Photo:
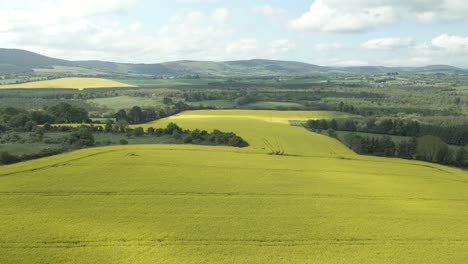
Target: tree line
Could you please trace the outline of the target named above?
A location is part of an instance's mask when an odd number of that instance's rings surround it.
[[[419,123],[413,121],[401,122],[382,122],[373,130],[358,130],[356,124],[353,120],[338,120],[308,120],[304,127],[317,132],[327,131],[328,135],[343,141],[346,145],[358,154],[388,157],[395,157],[413,160],[418,160],[461,167],[466,167],[468,164],[466,160],[468,157],[465,146],[461,146],[455,151],[445,142],[439,137],[432,135],[420,135],[421,131]],[[344,139],[338,138],[337,130],[345,131],[360,132],[373,131],[368,133],[372,133],[383,134],[383,136],[365,136],[354,133],[347,134]],[[393,140],[389,133],[394,133],[398,132],[400,136],[404,136],[411,137],[411,139],[398,141]],[[385,130],[389,134],[384,134]]]
[[[138,106],[135,106],[130,109],[120,109],[114,116],[117,121],[124,121],[130,124],[140,124],[145,123],[167,117],[188,110],[200,109],[200,107],[193,107],[184,103],[179,101],[179,102],[173,104],[172,107],[156,108],[142,108]]]
[[[58,103],[60,104],[48,107],[42,110],[36,110],[28,111],[11,107],[0,108],[0,131],[16,130],[17,131],[32,131],[35,127],[37,125],[49,123],[76,123],[91,122],[88,116],[88,112],[82,108],[73,106],[67,103]]]
[[[345,143],[354,151],[359,154],[389,157],[395,157],[413,160],[418,160],[446,165],[451,165],[461,167],[466,167],[468,164],[466,160],[468,158],[466,149],[465,147],[461,147],[454,151],[444,142],[438,137],[427,135],[399,142],[396,142],[390,138],[392,137],[386,136],[379,138],[354,134],[348,134],[345,139]]]
[[[364,118],[366,119],[324,120],[308,120],[305,126],[308,128],[316,130],[324,130],[331,129],[341,131],[359,132],[398,136],[415,137],[430,135],[438,137],[446,143],[451,145],[464,146],[468,143],[468,125],[464,124],[452,125],[446,125],[424,124],[414,120],[394,119],[385,119],[377,120],[374,118]]]
[[[0,164],[10,164],[33,159],[55,155],[71,150],[96,146],[101,145],[109,145],[113,142],[95,142],[94,133],[104,133],[108,132],[124,134],[127,138],[144,136],[167,137],[171,139],[170,143],[177,144],[216,145],[230,146],[235,147],[247,147],[249,144],[241,137],[232,132],[224,132],[216,129],[210,132],[197,129],[193,130],[183,129],[174,123],[170,123],[164,128],[156,128],[150,127],[145,131],[141,126],[133,129],[127,126],[123,131],[120,128],[106,131],[103,126],[83,125],[79,127],[65,126],[54,126],[48,125],[37,129],[31,134],[27,140],[22,138],[16,134],[9,134],[5,137],[0,137],[0,143],[18,143],[39,142],[43,141],[44,132],[69,132],[67,136],[57,139],[53,142],[45,141],[47,143],[52,143],[59,144],[63,147],[52,149],[45,149],[35,153],[20,155],[13,155],[7,152],[0,152]],[[122,138],[118,143],[124,145],[130,144],[127,139]]]

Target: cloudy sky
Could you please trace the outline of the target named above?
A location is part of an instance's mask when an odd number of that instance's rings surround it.
[[[323,65],[364,65],[415,66],[435,64],[447,64],[468,68],[468,1],[464,0],[240,0],[79,0],[0,0],[0,47],[26,49],[50,56],[74,60],[96,59],[123,62],[138,62],[151,63],[186,59],[193,60],[233,60],[259,58],[293,60]]]

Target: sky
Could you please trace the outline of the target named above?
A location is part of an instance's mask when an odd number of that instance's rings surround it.
[[[92,0],[0,0],[0,47],[25,49],[53,57],[74,60],[100,60],[137,63],[154,63],[179,60],[204,60],[219,61],[253,59],[260,58],[299,61],[326,66],[363,66],[368,65],[391,66],[417,66],[444,64],[468,68],[468,1],[464,0],[260,0],[97,0]]]

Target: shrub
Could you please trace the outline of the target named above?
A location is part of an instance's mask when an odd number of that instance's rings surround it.
[[[18,157],[11,154],[7,152],[1,152],[0,155],[0,164],[12,164],[20,161],[20,159]]]

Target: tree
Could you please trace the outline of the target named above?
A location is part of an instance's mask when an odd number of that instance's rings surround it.
[[[417,138],[416,156],[419,159],[430,162],[441,162],[445,160],[448,153],[448,145],[444,142],[438,137],[432,136],[424,136]]]
[[[333,138],[337,138],[338,136],[335,130],[331,128],[330,127],[327,131],[328,135]]]
[[[338,124],[336,120],[334,119],[333,118],[330,122],[329,127],[330,128],[334,130],[338,130]]]
[[[120,133],[126,132],[127,129],[129,125],[127,121],[125,120],[119,120],[113,124],[112,130],[116,132],[122,132]]]
[[[172,122],[168,124],[166,128],[166,134],[171,135],[175,134],[173,133],[179,133],[179,135],[182,131],[182,129],[176,124]]]
[[[407,159],[413,159],[416,147],[416,143],[415,139],[414,139],[407,141],[403,141],[399,143],[398,144],[396,148],[396,156],[400,158]]]
[[[144,121],[143,112],[141,108],[137,106],[133,106],[135,107],[132,107],[128,114],[129,122],[132,124],[138,124],[143,122]]]
[[[467,157],[467,152],[465,148],[466,147],[462,147],[458,149],[456,153],[455,162],[457,166],[463,167],[467,165],[466,161]]]
[[[365,148],[364,139],[364,138],[360,136],[353,133],[352,134],[348,134],[345,139],[349,146],[352,150],[359,154],[364,154],[366,150]]]
[[[123,109],[119,110],[114,116],[116,119],[118,121],[124,120],[128,122],[128,117],[126,111]]]
[[[52,106],[47,109],[47,113],[51,115],[54,119],[55,124],[56,123],[80,123],[84,122],[89,119],[88,114],[88,113],[85,109],[77,107],[73,107],[73,106],[67,103],[59,103],[58,105]]]
[[[163,104],[167,105],[171,105],[173,104],[173,100],[169,97],[164,97],[163,100]]]
[[[25,128],[26,124],[27,123],[32,120],[25,114],[21,113],[10,117],[8,124],[9,127],[14,128],[21,128],[21,129]]]
[[[105,125],[104,131],[108,133],[112,131],[112,123],[111,121],[107,121]]]
[[[349,131],[355,131],[357,130],[354,120],[346,120],[344,126],[344,130]]]
[[[243,147],[248,146],[247,142],[244,141],[241,137],[233,135],[233,136],[230,137],[227,143],[228,146]]]
[[[133,134],[136,136],[143,136],[144,134],[144,129],[142,127],[138,127],[133,130]]]
[[[184,143],[187,144],[194,142],[193,141],[193,139],[191,135],[189,135],[184,138]]]
[[[389,136],[384,136],[382,139],[381,144],[382,142],[384,152],[383,155],[387,157],[391,157],[395,156],[396,148],[395,144]]]
[[[81,127],[71,133],[68,139],[68,143],[79,147],[89,146],[93,146],[95,142],[94,137],[92,133],[89,128],[85,127]]]
[[[7,152],[1,152],[0,155],[0,164],[12,164],[20,161],[21,160],[17,157]]]

